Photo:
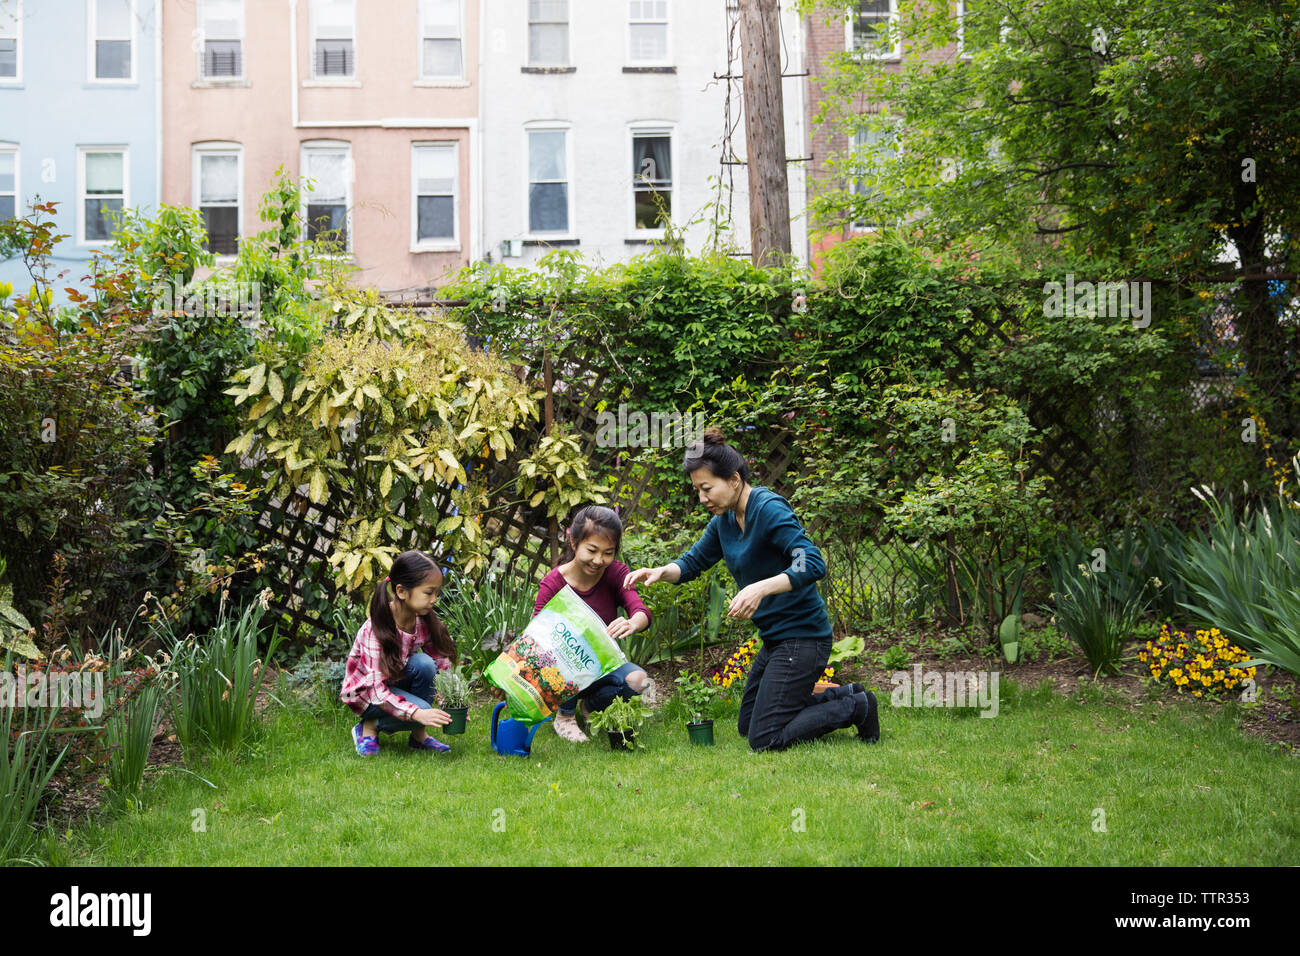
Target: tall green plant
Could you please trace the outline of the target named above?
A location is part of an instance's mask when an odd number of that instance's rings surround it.
[[[57,708],[17,708],[5,702],[0,707],[0,865],[36,861],[28,854],[37,838],[33,825],[44,793],[67,752],[66,746],[51,757],[51,734],[57,714]],[[3,657],[3,671],[9,672],[11,657],[7,652]]]

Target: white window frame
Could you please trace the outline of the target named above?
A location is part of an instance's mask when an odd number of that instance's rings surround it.
[[[327,84],[338,82],[347,86],[357,79],[358,71],[358,0],[351,0],[352,16],[352,33],[350,38],[352,43],[352,72],[348,74],[321,74],[317,72],[317,34],[316,0],[309,0],[309,37],[311,66],[310,73],[312,80],[319,84]]]
[[[959,59],[966,60],[972,59],[972,55],[967,51],[965,41],[965,20],[967,12],[967,4],[968,0],[957,0],[957,54]]]
[[[669,66],[673,64],[673,35],[672,0],[663,0],[666,5],[666,15],[664,19],[654,19],[638,18],[634,20],[631,16],[631,0],[623,0],[627,4],[624,9],[625,29],[625,61],[629,67],[648,67]],[[665,50],[664,59],[658,60],[634,59],[632,55],[632,27],[634,23],[641,24],[663,23],[665,27]]]
[[[97,34],[98,29],[97,16],[99,0],[87,0],[87,79],[89,83],[109,85],[118,85],[133,84],[137,82],[137,53],[139,44],[137,6],[138,0],[127,0],[132,34],[127,38],[130,43],[130,72],[128,77],[120,78],[101,78],[96,75],[96,42],[100,39],[121,40],[121,36],[100,38]]]
[[[423,0],[417,0],[417,29],[415,38],[417,45],[417,83],[435,84],[450,83],[465,83],[467,79],[466,75],[468,51],[465,0],[458,0],[459,14],[459,40],[461,47],[461,70],[459,74],[429,74],[425,72],[424,50],[425,30]]]
[[[13,191],[14,203],[14,218],[20,218],[23,214],[23,208],[21,186],[21,167],[20,144],[12,142],[0,142],[0,155],[12,155],[14,164],[14,187]],[[6,192],[0,195],[10,195]]]
[[[565,68],[573,65],[573,34],[572,29],[574,0],[568,0],[569,4],[567,17],[565,21],[567,58],[565,63],[540,63],[532,60],[531,35],[531,28],[534,23],[554,23],[558,21],[532,21],[530,11],[525,11],[524,26],[525,33],[524,41],[525,65],[542,69],[554,69]],[[530,0],[523,0],[527,5]]]
[[[9,0],[17,5],[15,14],[16,22],[16,56],[15,75],[11,77],[0,76],[0,86],[11,85],[20,85],[23,81],[23,0]]]
[[[445,140],[413,141],[411,145],[411,219],[410,252],[415,253],[449,251],[459,251],[461,247],[460,205],[462,194],[460,167],[461,140]],[[455,176],[453,182],[452,200],[453,220],[453,234],[452,238],[420,239],[418,233],[418,211],[419,201],[417,156],[421,149],[450,147],[454,160]]]
[[[347,241],[343,253],[331,258],[349,258],[355,254],[355,240],[353,214],[355,173],[352,143],[341,140],[307,140],[300,143],[299,170],[299,180],[307,178],[307,157],[310,152],[342,152],[346,153],[345,172],[346,187],[345,204],[345,217]],[[302,192],[302,203],[300,209],[300,221],[302,225],[304,240],[307,235],[307,209],[309,205],[310,193],[305,187]]]
[[[572,123],[557,121],[537,121],[526,124],[523,131],[523,174],[522,178],[523,200],[523,225],[521,233],[525,238],[551,241],[577,238],[576,213],[576,185],[574,179],[574,132]],[[565,169],[567,189],[567,232],[549,231],[534,232],[531,227],[530,189],[531,185],[531,132],[565,132]]]
[[[235,155],[237,160],[236,240],[239,244],[245,238],[242,230],[244,209],[244,161],[242,144],[236,142],[218,141],[194,143],[192,150],[191,180],[192,184],[192,209],[201,210],[201,158],[206,155]],[[232,261],[236,254],[215,254],[218,261]]]
[[[666,136],[670,139],[671,190],[672,196],[669,222],[675,224],[679,205],[680,177],[678,163],[678,142],[676,124],[654,121],[640,121],[627,126],[625,160],[634,157],[635,139],[639,136]],[[666,232],[664,227],[652,229],[638,229],[636,223],[635,172],[630,179],[622,181],[627,191],[627,216],[628,236],[637,239],[647,239],[662,238]]]
[[[122,154],[123,178],[122,209],[130,208],[130,160],[129,147],[124,144],[106,144],[77,146],[77,180],[76,245],[81,246],[116,246],[112,239],[101,239],[90,240],[86,238],[86,225],[85,204],[87,200],[85,174],[85,160],[88,153],[117,152]]]
[[[851,232],[860,233],[868,233],[873,232],[881,228],[880,223],[869,224],[859,220],[852,220],[849,227]],[[902,118],[896,118],[890,121],[893,127],[892,134],[896,139],[896,153],[901,156],[901,144],[897,144],[897,137],[901,134]],[[858,195],[859,177],[853,176],[851,189],[854,195]],[[860,147],[856,144],[857,132],[850,140],[850,148],[854,155]],[[865,133],[870,132],[869,128],[863,128],[857,133]]]
[[[240,0],[239,63],[240,71],[237,75],[225,76],[210,76],[205,73],[207,36],[204,28],[206,0],[195,0],[196,25],[194,36],[197,47],[197,70],[198,82],[202,85],[243,84],[246,80],[247,0]],[[224,41],[228,38],[217,38]]]
[[[901,35],[897,34],[898,17],[898,0],[889,0],[889,14],[888,19],[889,29],[894,32],[894,45],[886,52],[875,52],[867,50],[854,50],[854,29],[860,12],[856,7],[846,20],[846,31],[845,48],[849,53],[865,58],[888,60],[901,60]]]

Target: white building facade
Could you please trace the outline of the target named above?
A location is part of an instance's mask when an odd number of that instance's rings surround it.
[[[745,165],[723,165],[730,84],[731,160],[745,159],[739,28],[735,30],[728,71],[728,33],[737,15],[734,0],[484,0],[481,96],[484,220],[483,248],[492,261],[514,266],[531,265],[553,248],[575,248],[591,266],[630,260],[664,235],[665,216],[693,254],[708,249],[720,223],[722,244],[736,253],[749,253],[747,172]],[[796,161],[806,153],[803,25],[786,0],[782,12],[786,154]],[[793,251],[801,263],[807,259],[805,161],[788,163]]]

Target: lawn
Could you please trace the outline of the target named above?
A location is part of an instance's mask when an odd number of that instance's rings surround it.
[[[469,731],[445,756],[408,751],[404,735],[381,737],[382,754],[363,760],[351,750],[348,712],[295,705],[275,710],[257,752],[237,760],[215,758],[196,773],[166,769],[147,792],[145,809],[74,831],[58,844],[53,862],[80,865],[363,865],[640,864],[657,865],[832,864],[1293,865],[1300,862],[1300,762],[1257,740],[1243,738],[1229,714],[1180,705],[1131,707],[1096,693],[1087,699],[1062,697],[1043,684],[1026,690],[1006,681],[998,717],[989,720],[970,712],[882,707],[882,744],[862,745],[849,730],[783,753],[752,754],[729,722],[719,724],[717,747],[692,747],[683,728],[657,717],[645,730],[646,751],[612,752],[603,738],[581,747],[562,742],[547,726],[538,731],[531,759],[498,757],[488,745],[489,705],[474,710]]]

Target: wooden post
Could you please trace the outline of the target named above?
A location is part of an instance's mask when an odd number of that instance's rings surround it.
[[[544,435],[550,435],[552,430],[554,416],[553,401],[553,368],[549,350],[544,353],[544,361],[543,365],[545,394],[544,399]],[[548,521],[548,538],[551,564],[553,568],[558,562],[558,529],[556,519],[552,516]]]
[[[752,261],[759,266],[774,265],[791,252],[791,241],[782,94],[779,0],[740,0],[740,21],[743,58],[743,87],[749,194]]]

